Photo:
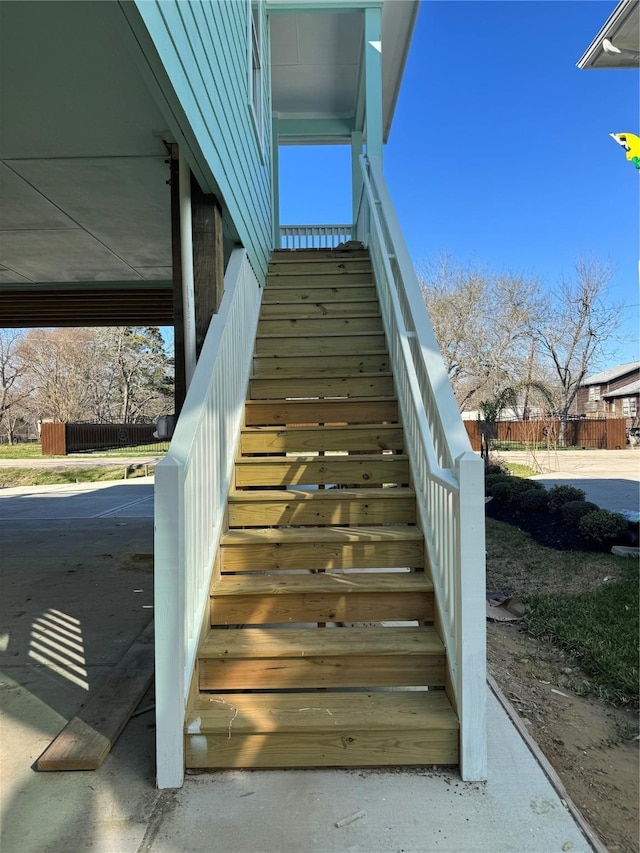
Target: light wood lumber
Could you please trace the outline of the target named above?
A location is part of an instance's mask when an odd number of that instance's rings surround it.
[[[380,330],[373,333],[367,332],[329,335],[308,337],[302,338],[292,331],[282,335],[267,335],[259,333],[256,339],[255,350],[256,355],[278,355],[283,356],[290,355],[334,355],[339,354],[356,355],[364,351],[370,352],[374,351],[387,352],[385,334]]]
[[[339,335],[348,335],[359,332],[369,333],[377,333],[382,332],[382,320],[379,314],[370,316],[338,317],[328,317],[308,319],[260,319],[258,325],[258,336],[279,335],[283,336],[292,335],[318,336]]]
[[[372,489],[284,490],[255,491],[241,490],[230,495],[228,507],[230,527],[264,527],[278,525],[365,525],[398,523],[415,524],[416,518],[415,495],[411,490],[404,488]]]
[[[377,300],[375,284],[351,284],[347,282],[337,285],[333,283],[321,286],[314,280],[313,287],[307,284],[295,285],[291,282],[274,287],[266,287],[263,299],[263,306],[281,304],[324,302],[348,302],[354,300]]]
[[[390,369],[389,356],[385,353],[361,354],[356,355],[320,356],[256,356],[253,360],[253,377],[258,378],[275,378],[292,376],[296,377],[341,376],[362,374],[367,375],[378,373],[389,373]]]
[[[261,319],[295,319],[300,320],[305,319],[359,316],[375,316],[379,314],[379,305],[377,300],[352,300],[345,301],[326,301],[316,300],[312,302],[293,302],[263,303],[261,313]]]
[[[73,717],[36,762],[38,771],[93,770],[100,766],[131,716],[153,679],[154,663],[153,622],[150,622],[118,663],[94,691],[90,691],[87,703],[79,713]]]
[[[398,423],[398,404],[395,398],[385,397],[381,398],[365,398],[354,400],[329,400],[245,401],[245,422],[247,426],[324,423],[329,424],[347,423],[354,424],[379,424],[385,422]]]
[[[390,483],[409,484],[409,462],[405,455],[366,455],[354,456],[296,457],[244,457],[236,460],[235,472],[237,488],[252,486],[284,486],[328,484],[345,485],[369,485]]]
[[[280,379],[251,379],[249,386],[250,399],[261,399],[339,398],[357,399],[361,397],[382,396],[393,396],[394,386],[391,374],[367,375],[361,374],[354,377],[350,376],[301,378],[293,377],[284,377]]]
[[[381,425],[374,427],[359,425],[347,425],[340,427],[285,427],[273,428],[263,427],[242,429],[240,446],[242,454],[254,454],[300,452],[360,451],[369,453],[386,450],[402,450],[404,442],[402,428],[394,425]]]

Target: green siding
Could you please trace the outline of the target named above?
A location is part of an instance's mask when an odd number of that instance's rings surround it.
[[[210,187],[218,185],[227,214],[246,249],[258,278],[264,279],[272,242],[271,139],[268,34],[263,3],[262,40],[264,151],[260,147],[255,130],[249,94],[249,4],[243,0],[217,0],[213,2],[193,2],[187,0],[136,0],[137,11],[146,31],[145,38],[138,38],[168,107],[167,121],[186,142],[192,167],[196,174],[202,175]],[[137,31],[135,18],[125,9],[129,21]],[[150,52],[145,44],[150,39],[153,48]]]

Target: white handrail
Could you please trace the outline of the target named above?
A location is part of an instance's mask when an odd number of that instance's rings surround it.
[[[182,786],[184,771],[183,729],[186,705],[206,606],[215,556],[220,538],[245,400],[262,292],[243,248],[232,253],[224,279],[225,290],[219,313],[213,316],[166,458],[157,465],[155,475],[155,642],[157,783],[159,788],[176,788]]]
[[[369,246],[401,412],[418,505],[418,512],[428,551],[438,613],[438,625],[446,647],[452,696],[460,721],[460,767],[464,780],[486,779],[485,691],[486,687],[483,463],[471,450],[420,291],[419,285],[378,161],[361,158],[363,188],[356,228],[357,238]]]
[[[280,226],[279,233],[279,248],[291,250],[310,249],[331,249],[351,239],[352,224],[338,224],[336,225],[294,225]]]

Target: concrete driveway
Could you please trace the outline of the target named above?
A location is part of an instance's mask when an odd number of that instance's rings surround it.
[[[618,512],[625,511],[636,512],[640,511],[640,449],[627,450],[564,450],[555,452],[501,451],[494,455],[506,462],[517,462],[526,464],[540,472],[533,478],[543,482],[548,487],[558,484],[571,485],[584,490],[586,494],[586,499],[605,509]]]

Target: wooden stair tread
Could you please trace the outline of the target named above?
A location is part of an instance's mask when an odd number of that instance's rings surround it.
[[[423,534],[417,527],[410,525],[397,525],[399,526],[317,527],[295,528],[291,527],[275,528],[257,528],[249,530],[230,530],[223,535],[221,542],[222,546],[274,544],[334,543],[349,544],[366,542],[417,541],[423,540]]]
[[[416,593],[433,591],[433,584],[424,572],[378,572],[322,573],[298,575],[292,575],[288,577],[276,576],[222,576],[210,593],[215,597],[242,595],[283,595],[303,593],[331,593],[338,592],[345,595],[362,592],[399,592]]]
[[[393,730],[428,729],[438,730],[459,728],[458,720],[444,691],[409,691],[334,693],[246,694],[200,695],[187,717],[186,732],[199,717],[199,729],[202,733],[220,731],[225,735],[295,731],[324,731],[328,729],[368,729],[380,731]]]
[[[359,330],[353,331],[345,330],[337,331],[319,330],[317,333],[304,331],[305,337],[312,337],[322,338],[331,337],[347,337],[352,338],[361,336],[363,337],[377,335],[384,339],[384,332],[373,330]],[[255,339],[276,339],[291,338],[295,340],[299,336],[288,330],[286,332],[276,333],[266,333],[258,331]]]
[[[320,463],[325,457],[301,455],[282,457],[266,455],[264,456],[236,457],[235,465],[243,465],[296,464]],[[330,457],[332,462],[343,460],[346,462],[366,462],[386,460],[400,462],[404,462],[408,461],[408,456],[404,454],[399,454],[389,453],[384,455],[378,454],[363,454],[338,456],[334,455]]]
[[[242,659],[306,658],[320,656],[331,657],[372,656],[444,655],[444,646],[433,627],[381,627],[315,628],[249,628],[212,630],[200,648],[198,656],[201,661],[218,659],[226,661]]]
[[[400,500],[415,496],[415,492],[411,489],[406,487],[396,487],[392,488],[307,490],[303,489],[280,490],[276,489],[255,491],[235,490],[230,493],[228,499],[232,503],[259,502],[271,501],[275,502],[306,501],[318,501],[333,500],[341,502],[348,500],[353,500],[367,502],[382,498],[394,500]]]

